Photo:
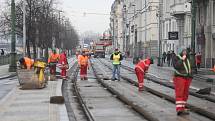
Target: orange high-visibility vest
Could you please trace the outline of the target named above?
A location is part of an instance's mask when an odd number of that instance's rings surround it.
[[[53,62],[57,62],[59,59],[59,54],[55,54],[53,52],[48,60],[48,63]]]
[[[78,64],[81,66],[87,66],[88,64],[88,56],[86,56],[80,55],[78,58]]]
[[[146,60],[142,60],[137,64],[136,64],[135,68],[139,68],[142,72],[148,71],[150,64],[150,60],[148,59],[144,59]]]
[[[31,59],[27,57],[24,57],[25,63],[27,67],[27,69],[31,69],[32,64],[33,66],[34,61]]]

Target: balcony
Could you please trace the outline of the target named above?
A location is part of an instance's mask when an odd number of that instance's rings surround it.
[[[187,2],[180,2],[178,3],[174,2],[170,7],[170,13],[171,15],[176,17],[185,15],[185,14],[190,12],[191,10],[191,4]]]

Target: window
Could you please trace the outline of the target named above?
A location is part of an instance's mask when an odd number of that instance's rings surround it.
[[[168,32],[168,23],[166,23],[165,30],[166,28],[165,33],[165,38],[167,38]]]

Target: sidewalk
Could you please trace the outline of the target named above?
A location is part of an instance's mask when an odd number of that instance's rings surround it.
[[[48,81],[48,83],[47,87],[42,89],[26,90],[22,90],[19,88],[18,79],[14,77],[13,81],[14,79],[15,84],[11,86],[10,90],[6,89],[3,89],[8,85],[0,85],[0,89],[1,89],[6,92],[6,96],[5,94],[3,98],[0,98],[0,121],[69,121],[69,120],[65,104],[51,104],[50,101],[50,97],[55,96],[62,96],[62,91],[61,89],[62,85],[62,81],[63,80],[59,79],[56,81]],[[8,65],[4,65],[6,66],[0,66],[0,72],[2,76],[4,76],[8,74]],[[4,79],[6,82],[10,80],[8,79]],[[71,57],[68,61],[72,61]]]
[[[9,72],[9,65],[1,65],[0,68],[0,78],[8,77],[9,76],[17,74],[14,72]]]
[[[49,81],[47,87],[43,89],[33,90],[20,90],[18,86],[17,86],[2,100],[0,100],[0,117],[1,117],[0,121],[69,121],[66,109],[65,104],[60,104],[62,105],[56,104],[51,104],[49,103],[51,95],[52,96],[60,95],[58,94],[62,92],[61,91],[62,80],[57,80],[59,81]]]

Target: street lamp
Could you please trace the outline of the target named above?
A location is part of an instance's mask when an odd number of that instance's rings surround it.
[[[195,36],[196,22],[196,0],[192,0],[192,7],[191,11],[192,17],[192,33],[191,44],[191,48],[194,53],[195,51]]]
[[[157,66],[162,66],[161,51],[162,51],[161,47],[162,49],[161,42],[162,44],[161,38],[162,40],[162,9],[163,5],[162,7],[163,1],[164,0],[160,0],[159,5],[158,14],[159,22],[159,26],[158,24],[159,28],[159,40],[158,38],[159,45],[159,49],[158,53],[159,57],[158,58],[158,62]]]
[[[23,56],[25,56],[26,48],[26,0],[23,0]]]
[[[15,29],[15,18],[16,20],[15,11],[15,0],[11,0],[11,48],[10,59],[9,72],[15,72],[17,67],[16,64],[16,44]]]

